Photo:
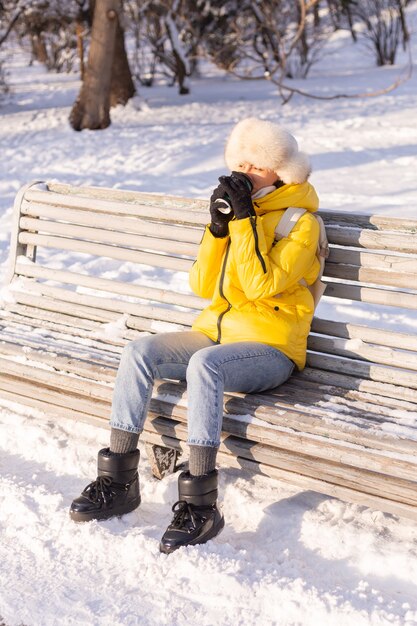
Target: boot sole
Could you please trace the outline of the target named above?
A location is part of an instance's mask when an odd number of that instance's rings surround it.
[[[214,538],[220,534],[223,529],[225,525],[224,517],[222,517],[218,524],[211,529],[208,533],[203,536],[197,538],[185,544],[173,547],[164,545],[161,542],[159,547],[161,552],[165,554],[169,554],[177,550],[182,547],[203,544]]]
[[[79,522],[86,522],[94,520],[100,521],[110,519],[114,517],[119,517],[123,515],[131,512],[139,506],[141,502],[140,496],[138,499],[133,500],[128,504],[112,510],[111,512],[95,512],[87,513],[75,511],[70,510],[69,514],[72,521]]]

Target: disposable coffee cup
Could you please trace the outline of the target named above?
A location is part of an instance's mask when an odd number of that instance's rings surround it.
[[[229,214],[232,212],[232,208],[230,199],[227,193],[223,197],[215,200],[215,204],[218,210],[223,214]],[[251,190],[252,192],[253,186],[251,179],[247,175],[242,174],[246,183],[250,192]],[[233,173],[232,176],[233,179]]]

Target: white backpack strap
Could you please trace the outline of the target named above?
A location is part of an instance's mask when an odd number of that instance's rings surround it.
[[[330,251],[326,233],[324,221],[320,216],[316,215],[316,218],[319,224],[320,230],[318,248],[318,254],[320,262],[324,263],[324,262],[329,256]]]
[[[307,210],[303,208],[290,207],[285,210],[285,212],[283,216],[277,225],[275,229],[275,241],[278,241],[288,236],[292,229],[299,219]]]
[[[326,284],[321,281],[324,269],[325,260],[329,255],[329,249],[324,222],[321,217],[316,215],[320,229],[316,257],[320,265],[319,273],[314,283],[309,286],[303,277],[298,283],[308,288],[313,297],[315,308],[317,307],[318,303],[326,288]],[[288,207],[275,229],[275,243],[288,236],[292,229],[299,219],[307,210],[302,208]]]

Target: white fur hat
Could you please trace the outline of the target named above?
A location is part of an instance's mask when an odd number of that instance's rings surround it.
[[[241,163],[249,163],[257,167],[273,170],[278,176],[285,184],[296,184],[305,182],[311,172],[311,168],[308,156],[298,150],[297,140],[287,131],[275,123],[254,118],[246,118],[239,122],[233,129],[226,144],[225,153],[225,161],[230,170],[236,170]]]

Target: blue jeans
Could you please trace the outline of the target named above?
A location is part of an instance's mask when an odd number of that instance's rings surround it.
[[[187,380],[188,406],[188,444],[219,447],[223,415],[223,392],[230,391],[249,393],[260,392],[280,385],[288,379],[294,368],[294,363],[278,350],[265,344],[254,342],[239,342],[228,344],[218,344],[196,330],[146,336],[127,344],[123,351],[114,388],[111,419],[111,427],[139,434],[142,431],[151,399],[154,378]]]

